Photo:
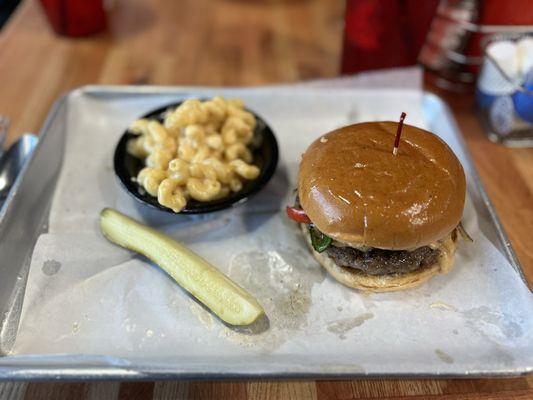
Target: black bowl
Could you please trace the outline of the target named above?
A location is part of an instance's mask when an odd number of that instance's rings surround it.
[[[254,142],[256,146],[251,148],[253,156],[253,164],[260,168],[260,175],[255,180],[243,182],[243,188],[239,191],[220,199],[207,202],[201,202],[189,199],[184,209],[179,212],[183,214],[198,214],[216,211],[228,208],[236,204],[241,204],[264,187],[274,174],[278,161],[278,145],[272,130],[261,117],[249,110],[255,116],[257,123],[254,132]],[[175,214],[172,210],[158,203],[157,198],[150,195],[133,180],[144,166],[144,162],[128,153],[126,149],[128,140],[137,136],[126,130],[116,146],[114,157],[114,167],[115,173],[123,187],[138,201],[150,207],[163,211]],[[162,122],[164,113],[169,109],[179,106],[182,102],[178,102],[157,109],[147,114],[141,118],[156,119]]]

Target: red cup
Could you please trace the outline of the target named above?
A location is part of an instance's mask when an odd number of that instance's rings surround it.
[[[63,36],[78,37],[90,35],[104,30],[107,27],[106,16],[103,5],[103,0],[40,0],[46,15],[55,32]]]
[[[416,64],[418,54],[423,43],[434,13],[438,4],[438,0],[346,0],[345,25],[341,68],[341,72],[345,74],[368,70],[412,65]]]

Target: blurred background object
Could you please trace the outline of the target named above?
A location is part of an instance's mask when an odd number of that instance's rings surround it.
[[[0,0],[0,28],[2,28],[5,23],[10,17],[13,12],[20,2],[20,0]]]
[[[103,0],[40,0],[46,15],[55,32],[61,35],[75,37],[90,35],[104,30],[107,26]]]
[[[501,34],[484,41],[484,57],[476,88],[476,101],[480,117],[490,139],[511,146],[533,146],[533,34],[521,34],[508,35]]]
[[[459,92],[472,91],[482,60],[482,42],[488,40],[492,35],[503,34],[515,34],[527,32],[533,32],[533,2],[526,0],[441,0],[438,6],[426,39],[419,56],[419,60],[429,73],[428,77],[436,86],[449,90]]]
[[[39,0],[40,12],[57,35],[71,37],[83,37],[105,31],[106,35],[96,35],[85,43],[103,51],[114,46],[122,47],[122,51],[113,50],[114,65],[122,65],[122,83],[146,84],[150,83],[169,84],[178,70],[208,71],[199,82],[180,82],[219,85],[234,84],[236,79],[243,84],[272,83],[282,76],[289,81],[305,80],[359,72],[422,65],[425,71],[425,82],[435,89],[463,93],[474,93],[476,80],[483,62],[483,44],[495,37],[533,33],[533,0],[255,0],[214,0],[210,1],[136,0],[123,1],[113,7],[115,0]],[[489,59],[483,66],[484,77],[476,94],[478,109],[491,138],[510,145],[517,129],[523,133],[529,112],[529,92],[518,85],[532,85],[525,80],[525,72],[517,82],[508,82]],[[142,32],[154,32],[158,30],[181,31],[179,36],[171,35],[157,42],[137,44],[135,37],[143,37]],[[506,114],[503,110],[512,110],[512,124],[501,116]],[[209,25],[200,35],[189,33]],[[489,107],[505,107],[494,110],[491,123]],[[197,50],[205,46],[213,48],[208,53]],[[0,0],[0,5],[6,5],[17,0]],[[274,59],[284,60],[277,64],[262,61]],[[161,82],[155,82],[152,76],[164,76]],[[303,26],[299,30],[292,29],[292,25]],[[242,67],[241,74],[233,72]],[[472,105],[474,96],[468,99]],[[165,72],[160,75],[153,71]]]
[[[413,65],[420,62],[428,72],[429,77],[437,86],[448,90],[461,92],[472,91],[482,59],[482,41],[492,34],[533,32],[533,2],[528,0],[396,0],[347,0],[346,5],[341,72],[347,74],[365,70]]]
[[[341,72],[347,74],[374,69],[400,67],[421,63],[425,70],[425,81],[447,91],[463,93],[474,91],[477,79],[476,101],[479,116],[489,138],[494,141],[514,146],[533,146],[533,1],[527,0],[381,0],[347,0],[346,7]]]
[[[416,64],[419,52],[423,44],[434,14],[439,3],[438,0],[346,0],[345,23],[341,68],[343,75],[373,69],[406,66]]]

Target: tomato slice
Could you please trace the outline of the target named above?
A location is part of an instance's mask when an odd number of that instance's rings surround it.
[[[298,208],[287,206],[286,209],[287,216],[291,219],[297,222],[307,224],[311,224],[311,220],[309,218],[306,214],[304,210]]]

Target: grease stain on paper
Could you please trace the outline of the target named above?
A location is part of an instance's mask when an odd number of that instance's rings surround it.
[[[273,327],[295,330],[307,325],[307,314],[312,303],[311,292],[313,285],[323,281],[325,277],[322,270],[315,267],[314,263],[302,263],[302,249],[281,251],[252,251],[239,254],[231,260],[229,275],[243,286],[247,290],[263,305]]]
[[[312,302],[311,292],[314,285],[321,282],[325,279],[325,273],[312,262],[308,262],[310,255],[302,249],[287,248],[282,250],[261,251],[257,250],[237,254],[230,261],[230,266],[228,272],[229,277],[253,295],[264,308],[267,318],[268,329],[262,329],[258,332],[235,329],[227,326],[222,326],[218,333],[219,337],[227,339],[242,346],[250,346],[257,347],[264,351],[272,351],[281,345],[288,339],[290,332],[300,330],[308,325],[308,315]],[[210,314],[202,309],[203,313]]]
[[[521,337],[523,333],[520,324],[510,318],[506,315],[492,310],[486,306],[482,306],[469,309],[462,312],[468,324],[476,331],[481,332],[490,337],[498,337],[498,331],[504,338],[516,338]]]
[[[43,263],[42,267],[42,271],[45,275],[50,276],[55,275],[60,270],[62,265],[59,261],[55,260],[48,260]]]
[[[342,340],[346,339],[346,334],[353,329],[362,325],[368,320],[374,317],[374,313],[365,313],[353,318],[347,318],[334,321],[328,324],[327,329],[328,331],[337,335]]]

